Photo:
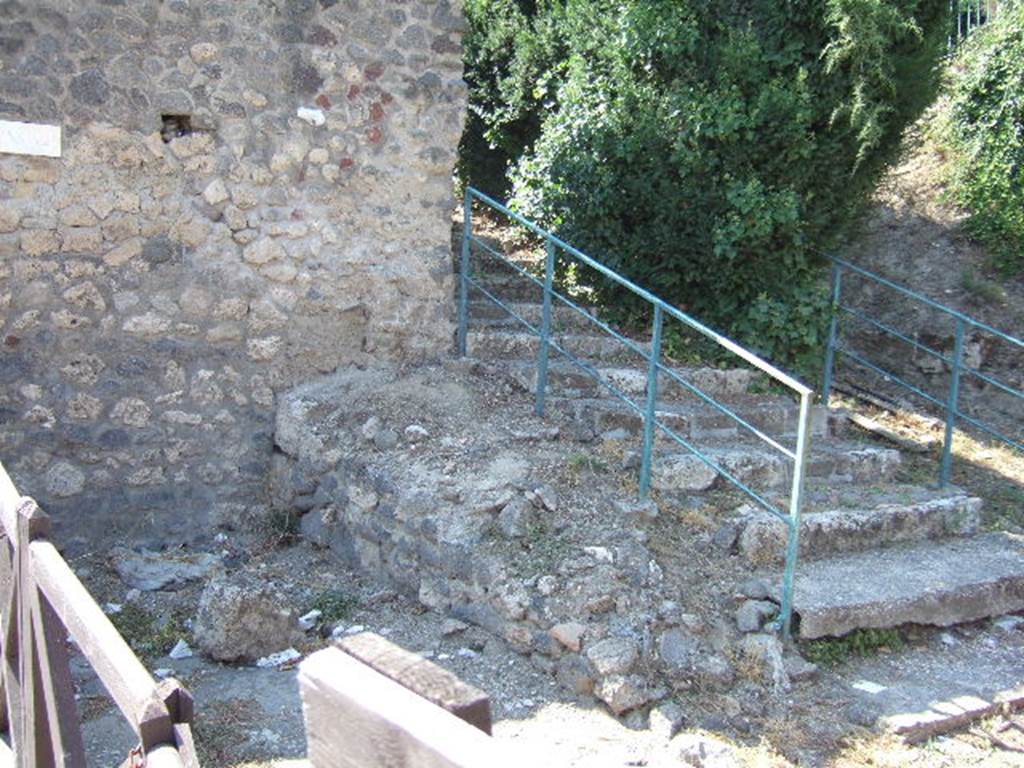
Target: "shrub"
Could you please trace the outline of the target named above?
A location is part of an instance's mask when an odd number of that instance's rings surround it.
[[[966,230],[988,248],[995,266],[1005,275],[1024,273],[1024,3],[1001,5],[998,17],[969,37],[952,68],[951,107],[942,133],[951,152],[951,190],[953,197],[971,211]]]
[[[947,4],[939,0],[773,0],[711,4],[677,0],[552,0],[537,4],[532,14],[517,3],[521,29],[529,29],[531,67],[545,68],[531,94],[520,81],[492,66],[487,87],[471,79],[472,93],[495,94],[495,83],[520,122],[492,120],[480,109],[493,144],[515,160],[511,173],[516,207],[557,230],[561,236],[659,294],[746,341],[778,361],[811,369],[829,306],[814,253],[833,246],[866,199],[879,170],[895,148],[902,126],[927,103],[932,70],[943,45]],[[623,305],[613,285],[597,285],[603,299]],[[556,46],[543,30],[553,26],[563,31]],[[519,119],[527,113],[541,117],[536,128]],[[507,72],[524,65],[513,54]],[[477,0],[477,6],[498,6],[497,0]]]

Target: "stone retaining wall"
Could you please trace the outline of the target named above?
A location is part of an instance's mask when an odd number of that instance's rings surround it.
[[[63,525],[62,540],[163,531],[164,540],[187,539],[214,524],[233,525],[262,502],[271,455],[275,392],[338,366],[381,358],[405,361],[435,358],[448,351],[452,337],[450,234],[453,168],[467,97],[461,77],[461,11],[457,2],[430,0],[236,0],[229,2],[174,0],[8,0],[0,4],[0,119],[63,125],[63,156],[57,160],[0,154],[0,459]]]

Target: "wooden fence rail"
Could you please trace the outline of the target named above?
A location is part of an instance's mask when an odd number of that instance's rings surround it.
[[[83,768],[87,764],[69,664],[68,638],[81,652],[138,736],[139,746],[125,763],[133,768],[199,768],[191,735],[193,707],[190,693],[173,678],[157,684],[49,540],[50,520],[33,499],[21,496],[0,464],[0,730],[6,730],[11,744],[0,741],[0,765],[22,768]]]
[[[140,743],[121,768],[200,768],[192,739],[193,701],[188,691],[172,678],[157,684],[49,540],[50,520],[33,499],[20,495],[0,463],[0,768],[86,768],[86,755],[69,663],[69,641],[78,648],[138,737]],[[489,697],[443,669],[370,633],[350,637],[309,657],[300,666],[298,680],[304,704],[308,760],[295,763],[306,768],[505,768],[540,762],[525,760],[490,739],[491,715]]]
[[[298,678],[305,716],[309,768],[503,768],[550,765],[548,759],[528,759],[507,743],[497,743],[490,737],[491,713],[488,696],[440,667],[373,634],[367,633],[342,640],[333,647],[314,653],[300,664]]]

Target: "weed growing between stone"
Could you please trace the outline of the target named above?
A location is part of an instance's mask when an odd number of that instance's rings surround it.
[[[834,667],[852,658],[863,658],[873,656],[879,653],[897,650],[903,647],[905,640],[898,629],[860,629],[840,638],[825,638],[801,643],[801,654],[810,661],[821,666]]]
[[[310,609],[322,611],[322,620],[326,625],[346,619],[359,607],[359,600],[354,594],[341,590],[334,589],[321,591],[314,599]]]
[[[147,660],[156,659],[166,655],[180,639],[189,639],[190,633],[185,624],[186,615],[185,611],[175,611],[165,618],[159,617],[145,608],[133,603],[125,603],[120,612],[111,616],[111,621],[133,650]]]

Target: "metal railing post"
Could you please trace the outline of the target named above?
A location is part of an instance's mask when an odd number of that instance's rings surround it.
[[[833,261],[832,270],[832,316],[830,323],[829,335],[827,344],[823,386],[821,395],[824,406],[828,408],[834,372],[835,354],[838,332],[838,317],[841,298],[841,286],[842,274],[840,265]]]
[[[644,417],[644,426],[640,483],[640,499],[646,499],[649,494],[651,478],[658,388],[658,371],[662,342],[663,318],[662,308],[660,304],[654,304],[654,311],[651,348],[649,359],[647,389],[647,398]]]
[[[459,357],[467,356],[468,336],[468,280],[470,265],[470,239],[472,235],[472,200],[469,188],[467,187],[464,198],[464,223],[460,267],[457,341]]]
[[[537,382],[535,411],[538,416],[544,416],[548,373],[552,317],[552,299],[556,246],[549,236],[546,243],[545,277],[541,327],[540,346],[538,354]]]
[[[792,638],[792,622],[793,598],[796,568],[799,555],[799,545],[806,466],[809,447],[811,406],[813,393],[802,393],[801,396],[796,453],[791,490],[788,526],[789,530],[788,534],[780,616],[780,620],[784,638],[788,640]]]
[[[965,321],[961,318],[957,318],[955,341],[953,357],[951,363],[951,376],[949,397],[946,409],[946,416],[945,435],[940,469],[939,486],[944,487],[949,484],[952,460],[952,448],[955,425],[958,409],[961,370],[965,337]]]

